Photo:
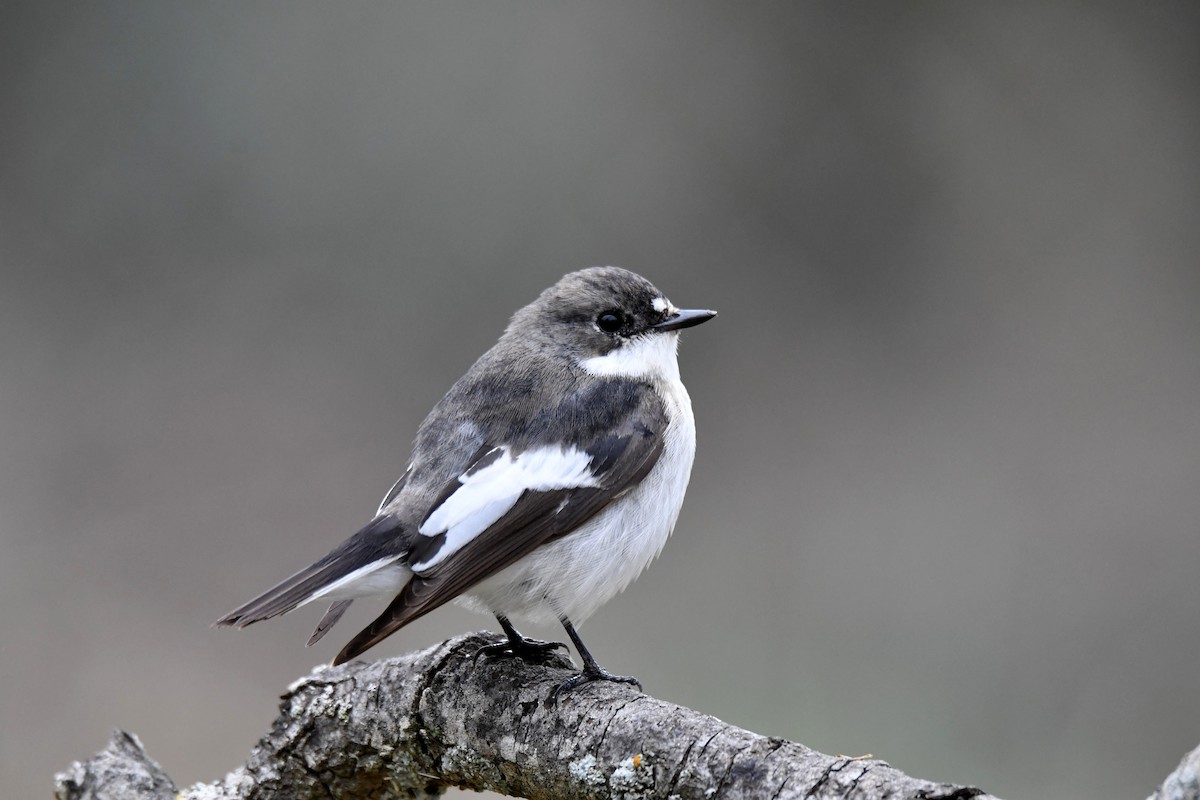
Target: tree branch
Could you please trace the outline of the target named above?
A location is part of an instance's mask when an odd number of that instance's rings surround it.
[[[102,798],[184,798],[191,800],[426,797],[449,785],[527,797],[588,800],[617,797],[731,800],[742,798],[910,798],[914,800],[989,798],[979,789],[912,779],[882,761],[826,756],[799,744],[754,734],[695,711],[651,698],[626,685],[594,683],[566,695],[554,706],[546,702],[551,689],[570,673],[566,657],[553,656],[547,666],[530,666],[517,659],[472,659],[480,647],[497,641],[491,634],[464,635],[424,651],[382,661],[321,668],[291,686],[282,698],[281,713],[244,765],[214,784],[197,784],[177,794],[173,784],[132,735],[117,731],[105,751],[55,777],[58,800],[98,800]]]
[[[1179,765],[1148,800],[1200,800],[1200,746],[1184,756]]]

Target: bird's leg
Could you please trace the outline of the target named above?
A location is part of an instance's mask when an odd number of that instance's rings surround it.
[[[497,613],[496,617],[507,637],[507,641],[485,646],[477,651],[474,658],[477,662],[480,656],[516,656],[528,662],[539,663],[545,661],[548,653],[559,648],[566,648],[566,644],[559,642],[548,642],[524,637],[516,629],[505,615]]]
[[[560,695],[587,683],[598,680],[631,684],[637,686],[640,691],[642,687],[640,681],[634,677],[614,675],[602,669],[586,647],[569,619],[564,616],[559,619],[584,663],[581,673],[565,680],[552,691],[549,697],[549,702],[554,703]]]

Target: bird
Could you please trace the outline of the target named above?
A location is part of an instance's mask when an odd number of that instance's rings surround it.
[[[483,648],[476,656],[514,656],[536,663],[564,644],[524,637],[513,624],[560,622],[582,661],[582,669],[555,687],[550,699],[596,680],[641,685],[635,677],[611,674],[599,666],[575,627],[630,583],[659,555],[678,518],[694,461],[696,434],[690,397],[681,379],[676,352],[680,331],[715,318],[715,310],[677,308],[649,280],[629,270],[610,266],[571,271],[514,314],[500,337],[449,390],[418,427],[407,468],[384,497],[371,521],[320,559],[219,619],[215,625],[241,628],[314,602],[331,603],[307,644],[318,642],[357,598],[391,597],[385,610],[336,654],[334,666],[351,660],[411,622],[450,601],[496,617],[506,640]]]

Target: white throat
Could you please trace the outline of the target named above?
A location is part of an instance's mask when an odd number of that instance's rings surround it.
[[[584,370],[594,376],[668,380],[678,381],[680,376],[677,358],[678,332],[670,331],[644,334],[629,340],[606,355],[583,359],[579,363]]]

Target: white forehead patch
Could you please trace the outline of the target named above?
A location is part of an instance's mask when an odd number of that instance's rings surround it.
[[[666,298],[659,296],[661,297],[655,297],[651,302],[652,309],[661,314],[669,311],[676,314],[678,311]]]

